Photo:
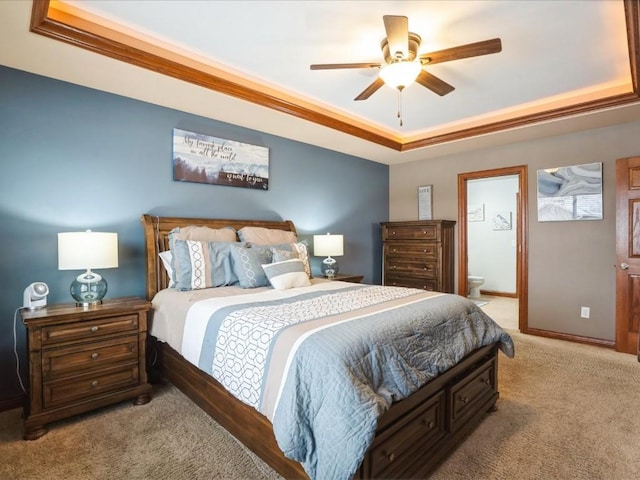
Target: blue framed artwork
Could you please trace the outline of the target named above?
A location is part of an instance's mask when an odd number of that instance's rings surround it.
[[[603,219],[602,182],[602,163],[592,163],[573,166],[538,170],[537,179],[538,221],[542,222],[547,221],[598,220]]]
[[[178,181],[202,183],[268,190],[269,180],[269,151],[267,147],[253,145],[180,129],[173,128],[173,179]]]

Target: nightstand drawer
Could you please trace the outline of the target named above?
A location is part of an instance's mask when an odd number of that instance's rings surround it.
[[[123,315],[97,319],[83,322],[77,322],[70,324],[66,324],[47,326],[42,326],[42,346],[84,339],[89,339],[114,334],[128,332],[137,332],[138,328],[138,315]]]
[[[115,339],[43,351],[42,356],[43,377],[47,380],[55,377],[80,371],[86,371],[112,364],[136,362],[138,357],[138,339],[135,335]]]
[[[138,363],[124,367],[120,367],[105,371],[98,372],[93,375],[84,375],[58,381],[50,382],[45,382],[43,386],[43,407],[50,408],[59,405],[64,405],[71,401],[82,399],[83,400],[88,399],[99,394],[112,392],[115,389],[135,385],[139,382],[139,376]]]

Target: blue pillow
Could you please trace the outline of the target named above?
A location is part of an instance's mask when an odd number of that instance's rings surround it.
[[[261,265],[271,263],[272,255],[270,249],[231,246],[231,256],[233,264],[233,270],[238,279],[241,288],[253,288],[270,285],[269,281]]]
[[[235,245],[246,245],[239,242],[205,242],[189,240],[173,240],[172,261],[175,279],[175,288],[184,291],[238,284],[238,279],[232,267],[231,258],[231,247]]]

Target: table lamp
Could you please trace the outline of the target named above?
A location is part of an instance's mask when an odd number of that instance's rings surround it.
[[[337,260],[332,257],[337,256],[343,256],[343,235],[332,235],[328,233],[325,235],[314,235],[314,256],[326,256],[322,263],[321,270],[323,275],[332,280],[339,271],[339,266]]]
[[[101,303],[107,291],[107,282],[102,276],[92,271],[94,269],[118,268],[118,246],[116,233],[93,232],[89,230],[83,232],[67,232],[58,234],[58,270],[79,270],[86,269],[86,271],[75,278],[70,287],[70,292],[78,306],[91,306]]]

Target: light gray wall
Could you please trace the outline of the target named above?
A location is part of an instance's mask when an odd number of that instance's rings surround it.
[[[480,288],[487,291],[516,294],[516,224],[518,181],[518,176],[505,176],[471,180],[467,181],[467,197],[468,205],[484,205],[484,221],[469,221],[467,227],[468,249],[468,269],[469,275],[482,276],[486,281]],[[506,230],[495,230],[493,221],[496,214],[500,214],[511,219],[511,228]]]
[[[134,100],[0,67],[0,243],[2,247],[0,302],[0,400],[19,393],[13,349],[13,321],[15,309],[22,306],[22,290],[33,281],[44,281],[50,285],[49,303],[70,302],[69,285],[78,272],[57,270],[57,232],[90,229],[119,233],[119,268],[102,271],[109,284],[108,297],[145,294],[144,237],[139,217],[144,213],[166,216],[271,220],[288,219],[295,223],[300,238],[312,242],[312,234],[331,232],[344,234],[345,251],[339,262],[344,273],[363,274],[367,283],[380,283],[381,274],[380,222],[388,220],[388,167],[374,162]],[[172,131],[175,127],[270,148],[270,183],[268,191],[224,186],[172,181]],[[26,371],[24,327],[17,321],[17,344],[23,375]],[[313,258],[313,269],[318,273],[321,258]]]
[[[529,242],[529,306],[528,315],[529,327],[613,341],[615,337],[615,182],[615,163],[616,159],[640,154],[640,122],[529,141],[417,162],[390,166],[390,221],[417,219],[417,186],[433,183],[433,218],[457,220],[457,174],[527,164],[528,166]],[[538,222],[536,211],[536,170],[545,168],[574,165],[594,162],[603,162],[603,221]],[[591,307],[591,319],[580,319],[580,306]]]

